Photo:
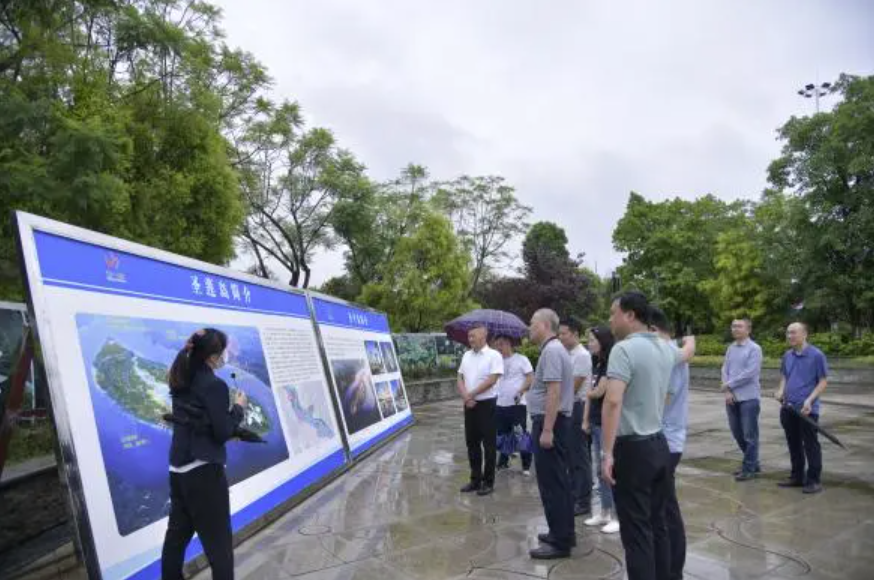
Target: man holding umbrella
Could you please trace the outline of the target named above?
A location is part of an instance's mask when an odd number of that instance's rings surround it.
[[[496,405],[497,393],[495,386],[504,371],[504,364],[502,356],[487,345],[488,331],[484,324],[475,324],[468,332],[468,341],[470,348],[464,355],[458,371],[457,387],[464,404],[465,435],[471,472],[469,483],[460,490],[464,493],[477,492],[481,497],[493,493],[496,465]],[[483,453],[485,454],[483,467]]]
[[[825,355],[818,349],[807,342],[808,332],[807,326],[802,323],[792,323],[787,330],[787,337],[791,349],[784,354],[781,366],[781,383],[774,397],[783,404],[780,416],[790,453],[791,474],[789,479],[779,483],[780,487],[802,487],[805,494],[814,494],[822,491],[821,480],[822,463],[821,450],[816,427],[820,411],[820,396],[827,386],[828,366]],[[805,458],[808,466],[805,478]]]

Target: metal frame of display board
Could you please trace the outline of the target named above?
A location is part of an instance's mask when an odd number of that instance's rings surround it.
[[[101,578],[101,570],[84,494],[77,452],[74,445],[71,420],[63,395],[63,382],[56,352],[63,346],[56,344],[51,331],[51,322],[47,314],[39,260],[34,233],[40,232],[184,268],[188,268],[246,284],[299,295],[306,299],[319,350],[324,355],[318,327],[312,314],[311,303],[306,292],[275,282],[143,245],[23,212],[14,212],[13,219],[21,267],[26,281],[27,302],[34,338],[41,346],[52,410],[58,438],[58,466],[62,483],[67,489],[75,527],[74,542],[83,560],[90,578]],[[234,538],[247,537],[273,520],[273,516],[288,510],[338,478],[350,468],[348,443],[344,432],[340,434],[345,457],[343,465],[335,469],[237,530]],[[336,409],[335,391],[330,371],[322,367],[331,400]],[[342,426],[342,418],[336,417],[338,427]]]
[[[387,314],[374,308],[325,294],[316,291],[308,290],[307,296],[314,325],[316,329],[316,333],[323,359],[323,363],[330,385],[335,403],[335,410],[339,422],[343,428],[343,434],[350,461],[356,464],[374,453],[415,425],[416,420],[409,402],[409,397],[406,391],[406,383],[400,370],[400,365],[398,357],[398,373],[401,378],[401,385],[410,410],[411,422],[377,442],[372,446],[357,455],[353,454],[352,447],[348,439],[346,420],[340,404],[340,394],[332,372],[320,326],[317,318],[314,299],[320,300],[384,316],[388,319]],[[397,352],[394,346],[393,336],[390,329],[387,333],[388,338],[392,343],[397,359]]]

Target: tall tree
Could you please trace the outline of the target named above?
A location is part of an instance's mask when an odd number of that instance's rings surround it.
[[[504,178],[497,176],[481,176],[473,177],[465,175],[441,187],[434,199],[435,205],[447,214],[453,223],[458,236],[471,253],[473,264],[469,291],[475,294],[485,272],[501,264],[511,256],[509,246],[512,241],[526,232],[528,225],[526,221],[532,210],[518,201],[513,187],[506,184]]]
[[[776,189],[790,193],[800,201],[804,211],[793,224],[799,239],[798,252],[804,255],[801,276],[806,298],[821,305],[833,318],[848,321],[857,331],[874,323],[874,184],[874,75],[864,78],[842,75],[833,90],[843,98],[832,111],[801,118],[792,117],[778,132],[784,143],[782,155],[769,166],[769,180]]]
[[[467,297],[467,282],[469,273],[469,258],[466,251],[461,247],[447,219],[431,212],[410,236],[400,239],[392,259],[386,264],[382,281],[365,285],[359,301],[388,313],[395,331],[416,332],[439,330],[444,323],[475,306]]]
[[[709,194],[690,202],[678,198],[661,202],[649,202],[637,193],[631,192],[625,213],[613,231],[613,241],[615,249],[626,254],[619,273],[624,286],[642,290],[661,306],[672,319],[676,328],[683,329],[692,323],[699,329],[710,330],[714,315],[709,295],[700,287],[700,282],[714,277],[716,241],[719,234],[735,227],[745,219],[745,204],[740,202],[726,203]]]
[[[774,278],[765,268],[765,257],[756,234],[752,220],[740,227],[722,232],[717,237],[714,258],[715,277],[701,282],[701,288],[708,294],[716,317],[714,321],[725,329],[731,320],[745,317],[749,317],[757,327],[763,326],[768,327],[767,322],[773,321],[779,311],[780,293],[780,281]]]
[[[346,268],[351,282],[360,288],[368,283],[382,281],[384,266],[394,257],[399,241],[416,229],[430,210],[428,203],[434,188],[426,168],[412,163],[402,169],[398,178],[389,182],[361,188],[356,195],[339,201],[336,205],[332,220],[333,231],[346,248],[345,253]]]
[[[98,0],[54,0],[50,2],[5,2],[0,10],[0,213],[22,209],[221,264],[234,256],[232,239],[242,215],[236,178],[230,166],[222,131],[238,110],[245,109],[267,78],[252,58],[238,71],[224,55],[236,54],[223,44],[218,26],[219,11],[207,3],[176,0],[143,0],[121,3]],[[20,296],[21,290],[8,220],[0,220],[0,295]],[[249,92],[231,90],[248,82]],[[224,78],[224,91],[213,81]]]
[[[368,186],[363,167],[348,151],[338,148],[333,136],[328,130],[317,128],[290,138],[276,165],[271,164],[263,170],[252,188],[244,188],[249,214],[242,234],[252,248],[272,259],[288,273],[290,285],[306,288],[310,281],[312,256],[316,249],[333,247],[330,225],[337,201],[355,196]]]
[[[490,282],[477,294],[484,306],[512,312],[526,320],[539,308],[553,308],[561,317],[574,316],[588,321],[595,312],[598,304],[597,288],[589,274],[581,265],[582,257],[571,258],[567,246],[567,237],[563,229],[551,222],[539,222],[530,227],[523,243],[524,278],[510,277],[500,278]]]

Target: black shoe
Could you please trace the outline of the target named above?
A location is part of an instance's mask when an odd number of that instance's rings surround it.
[[[469,483],[460,489],[461,493],[467,493],[476,492],[480,490],[482,486],[480,483],[473,482],[469,482]]]
[[[496,470],[499,471],[509,469],[509,464],[499,464],[496,466]]]
[[[494,489],[493,485],[487,484],[483,484],[477,492],[477,496],[485,496],[489,495],[493,493]]]
[[[561,550],[547,543],[545,543],[536,549],[530,551],[529,554],[532,559],[545,560],[568,558],[570,557],[570,550]]]
[[[743,471],[735,476],[735,481],[739,482],[743,482],[752,480],[756,479],[757,475],[753,472],[743,472]]]
[[[583,504],[577,504],[574,508],[574,513],[575,517],[584,516],[591,516],[592,512],[590,507],[588,507]]]
[[[777,485],[782,488],[801,488],[805,485],[800,481],[790,478],[780,482],[779,481]]]
[[[554,545],[555,541],[552,536],[548,533],[542,533],[538,535],[538,540],[542,543],[552,545]],[[574,535],[571,540],[570,546],[575,548],[577,544],[576,535]]]
[[[804,486],[802,490],[804,494],[816,494],[822,492],[823,488],[821,484],[817,482],[810,482]]]
[[[740,475],[745,472],[744,471],[742,467],[736,470],[731,474],[736,477]],[[761,473],[761,467],[757,466],[754,471],[755,475]]]

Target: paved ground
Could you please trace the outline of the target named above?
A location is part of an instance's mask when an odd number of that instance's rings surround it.
[[[622,548],[618,536],[605,536],[577,525],[581,540],[571,559],[548,565],[531,561],[526,552],[536,544],[536,533],[546,530],[535,482],[515,469],[500,474],[495,495],[485,499],[457,493],[467,476],[460,412],[456,403],[440,403],[417,408],[418,425],[373,457],[237,549],[237,578],[328,580],[412,580],[468,578],[519,580],[534,578],[624,578]],[[689,549],[686,577],[710,580],[760,578],[871,579],[874,562],[874,412],[846,406],[827,408],[823,420],[846,442],[849,452],[824,442],[825,492],[811,498],[796,490],[779,490],[774,483],[785,475],[789,463],[777,418],[777,404],[764,402],[762,421],[762,479],[738,485],[729,475],[741,459],[728,435],[720,395],[696,392],[692,394],[690,437],[680,472],[680,497],[687,525]]]

